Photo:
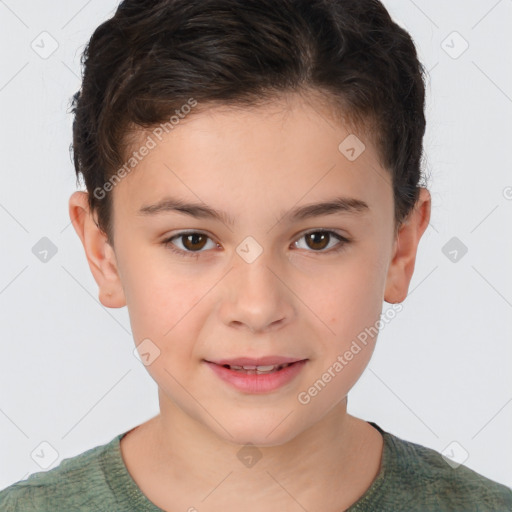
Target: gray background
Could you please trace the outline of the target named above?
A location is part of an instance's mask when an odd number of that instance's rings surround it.
[[[433,212],[430,224],[420,244],[415,273],[402,312],[381,330],[374,357],[349,396],[349,413],[377,423],[393,434],[445,453],[452,466],[460,461],[483,475],[512,486],[512,362],[512,194],[511,151],[512,76],[510,63],[512,0],[480,0],[476,1],[390,0],[384,2],[394,18],[408,30],[416,41],[420,57],[429,71],[425,166],[432,175]],[[1,348],[0,375],[0,489],[35,472],[56,467],[61,461],[107,441],[158,413],[157,387],[134,354],[127,309],[108,309],[99,304],[97,286],[88,267],[83,248],[68,218],[68,198],[75,189],[74,171],[68,149],[71,139],[71,115],[67,113],[69,98],[80,86],[79,56],[95,27],[113,14],[118,2],[101,0],[46,1],[0,0],[0,137],[1,151],[0,226],[2,241],[0,276]],[[39,251],[52,246],[44,262]]]

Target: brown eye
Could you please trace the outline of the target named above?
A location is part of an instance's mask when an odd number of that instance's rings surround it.
[[[317,230],[306,233],[295,242],[295,245],[299,248],[303,248],[309,250],[309,252],[328,253],[333,253],[341,250],[351,241],[333,231],[325,230]],[[301,247],[299,242],[303,239],[305,240],[305,244]]]
[[[308,233],[305,237],[308,247],[315,250],[323,250],[327,246],[330,239],[330,235],[325,232],[315,232],[311,233]]]
[[[182,232],[171,237],[163,241],[162,244],[176,254],[183,256],[199,257],[203,253],[218,246],[209,236],[204,233],[198,232]]]
[[[198,233],[193,233],[191,234],[181,235],[182,242],[184,247],[188,250],[192,251],[201,250],[205,245],[208,237],[202,234]]]

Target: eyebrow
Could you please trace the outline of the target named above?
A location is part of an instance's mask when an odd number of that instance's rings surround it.
[[[370,208],[365,201],[355,198],[340,196],[322,202],[309,204],[302,206],[296,207],[289,211],[281,211],[281,221],[292,223],[296,221],[327,215],[339,214],[341,213],[345,214],[360,215],[369,212]],[[166,197],[154,204],[142,206],[138,211],[138,215],[145,216],[151,216],[163,213],[172,212],[176,212],[188,215],[195,218],[216,220],[230,226],[235,225],[235,219],[226,212],[220,210],[216,210],[204,204],[198,203],[191,203],[170,197]]]

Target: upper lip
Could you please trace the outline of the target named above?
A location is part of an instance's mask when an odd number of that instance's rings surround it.
[[[287,357],[275,355],[271,355],[267,356],[263,356],[258,358],[248,357],[240,357],[229,359],[222,359],[211,361],[207,361],[219,365],[242,366],[259,366],[280,365],[305,360],[300,358],[294,357]]]

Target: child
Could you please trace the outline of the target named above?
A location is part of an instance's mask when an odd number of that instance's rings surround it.
[[[367,367],[377,338],[360,335],[379,323],[383,300],[394,305],[405,300],[413,272],[418,244],[430,220],[430,193],[420,184],[422,143],[425,128],[423,71],[410,36],[393,21],[378,0],[124,0],[112,19],[97,27],[84,54],[83,85],[74,98],[73,150],[77,175],[84,178],[88,192],[75,191],[68,204],[72,223],[82,242],[104,307],[128,307],[135,344],[148,371],[158,385],[160,413],[149,421],[46,472],[34,474],[0,492],[1,511],[318,511],[427,511],[512,510],[512,490],[465,467],[448,464],[439,452],[399,438],[347,413],[347,394]]]

